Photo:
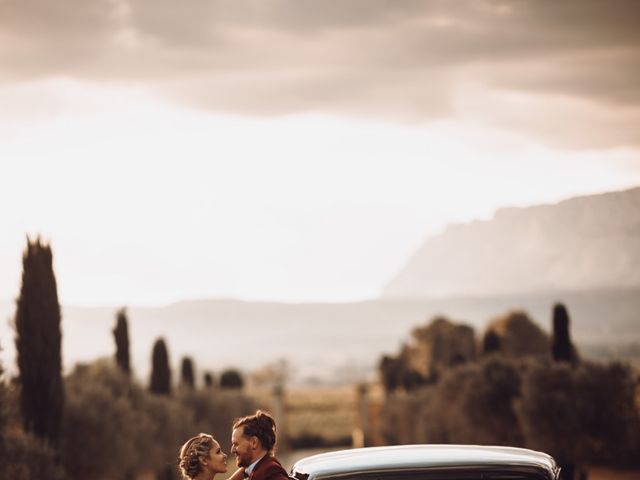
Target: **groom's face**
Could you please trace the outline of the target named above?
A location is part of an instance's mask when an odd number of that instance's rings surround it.
[[[250,440],[244,434],[244,428],[242,425],[241,427],[234,429],[232,433],[232,442],[231,453],[236,454],[236,462],[238,467],[247,467],[253,463],[253,451]]]

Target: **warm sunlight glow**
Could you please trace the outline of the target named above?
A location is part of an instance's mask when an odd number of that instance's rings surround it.
[[[574,195],[622,188],[639,183],[640,173],[624,168],[638,153],[632,150],[555,151],[523,135],[458,119],[404,125],[309,114],[271,118],[216,115],[168,104],[134,89],[98,87],[60,79],[2,91],[4,98],[35,97],[50,108],[15,117],[8,113],[2,115],[0,152],[4,171],[0,202],[13,207],[4,210],[0,285],[5,293],[16,291],[25,233],[40,233],[53,242],[62,303],[85,305],[118,304],[163,304],[185,298],[218,296],[289,301],[320,300],[337,301],[373,298],[427,236],[441,230],[448,223],[490,217],[497,207],[556,201]]]

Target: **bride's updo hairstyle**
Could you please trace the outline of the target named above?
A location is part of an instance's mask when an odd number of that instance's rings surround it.
[[[210,450],[214,447],[214,439],[210,434],[201,433],[196,436],[188,440],[182,447],[179,454],[178,463],[180,471],[184,479],[189,480],[195,478],[203,469],[199,459],[202,458],[208,459]]]
[[[272,416],[267,413],[257,409],[256,414],[238,419],[233,425],[233,429],[243,427],[243,435],[246,437],[256,436],[260,441],[263,448],[267,450],[272,455],[276,441],[276,425]]]

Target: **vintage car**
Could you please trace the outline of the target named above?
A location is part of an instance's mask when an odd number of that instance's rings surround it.
[[[469,480],[558,480],[559,469],[552,457],[544,453],[520,448],[483,446],[455,445],[408,445],[406,446],[374,447],[338,451],[310,456],[297,461],[292,468],[291,477],[298,480]]]

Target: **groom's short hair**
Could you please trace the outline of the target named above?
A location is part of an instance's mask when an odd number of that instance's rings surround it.
[[[255,436],[259,439],[263,448],[272,454],[276,441],[276,426],[275,421],[271,415],[258,409],[255,414],[238,419],[234,422],[233,429],[243,427],[243,435],[247,437]]]

